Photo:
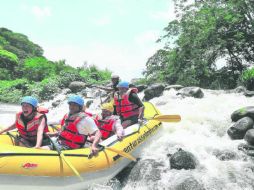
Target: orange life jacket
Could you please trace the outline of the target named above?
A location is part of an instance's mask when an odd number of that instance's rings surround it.
[[[114,103],[116,107],[116,109],[117,115],[121,116],[124,119],[128,118],[132,116],[137,116],[138,118],[139,112],[138,105],[135,104],[129,101],[129,96],[131,92],[137,93],[138,91],[138,89],[136,88],[130,88],[127,92],[120,97],[119,98],[119,94],[116,93],[114,97]]]
[[[41,117],[45,116],[46,119],[45,113],[48,113],[48,110],[44,108],[38,108],[36,113],[34,117],[31,121],[28,122],[26,126],[25,125],[23,121],[21,116],[22,114],[22,112],[17,113],[16,118],[16,123],[15,123],[19,133],[21,137],[31,142],[36,142],[37,138],[37,133],[40,122]],[[46,125],[44,129],[44,133],[48,132],[49,131],[48,129],[47,122]],[[46,136],[43,137],[46,138]],[[40,112],[37,111],[39,110]],[[43,110],[45,111],[42,111]]]
[[[61,144],[62,144],[71,148],[72,149],[77,149],[83,147],[86,141],[87,137],[88,136],[79,133],[77,128],[77,124],[84,118],[88,116],[87,114],[83,112],[79,112],[79,113],[69,116],[67,113],[61,121],[62,131],[60,134],[59,139],[61,140]]]
[[[96,115],[95,122],[99,129],[102,135],[101,139],[103,140],[106,139],[113,134],[113,129],[114,123],[117,121],[114,118],[114,116],[111,116],[105,119],[101,119],[97,116]]]

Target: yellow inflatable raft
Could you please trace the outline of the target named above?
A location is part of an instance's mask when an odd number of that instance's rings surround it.
[[[0,189],[15,186],[26,189],[33,189],[39,187],[39,189],[84,189],[91,184],[106,181],[112,178],[130,163],[130,159],[121,156],[117,153],[106,148],[101,150],[97,156],[89,157],[90,153],[90,148],[85,148],[73,150],[62,151],[65,157],[80,174],[84,181],[82,181],[75,175],[73,171],[64,161],[59,155],[57,151],[51,151],[29,148],[14,146],[12,137],[6,134],[4,135],[0,135]],[[122,141],[118,141],[115,135],[107,139],[100,143],[103,146],[114,148],[116,150],[123,151],[135,157],[139,157],[142,149],[151,139],[161,126],[161,122],[154,120],[148,120],[148,122],[141,127],[137,124],[131,126],[125,129],[125,137]],[[145,118],[151,118],[161,113],[151,104],[147,102],[145,104]]]

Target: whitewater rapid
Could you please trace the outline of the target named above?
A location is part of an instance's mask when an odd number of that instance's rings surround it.
[[[118,186],[113,183],[110,185],[96,185],[90,189],[122,189],[126,190],[133,189],[179,189],[179,184],[183,183],[186,178],[195,179],[200,185],[201,189],[216,190],[222,190],[226,189],[233,190],[254,190],[254,167],[252,158],[247,156],[237,148],[239,144],[245,141],[239,140],[232,141],[228,136],[226,131],[232,124],[230,117],[231,113],[237,109],[247,106],[251,106],[254,101],[254,98],[245,97],[244,95],[235,93],[226,93],[226,91],[220,91],[206,90],[202,89],[204,93],[204,98],[198,99],[190,97],[182,98],[176,95],[177,91],[173,90],[165,91],[161,97],[155,98],[150,101],[160,110],[162,114],[178,114],[182,116],[182,121],[178,123],[164,123],[164,126],[157,139],[152,142],[143,152],[140,162],[147,160],[153,160],[161,164],[156,171],[160,173],[159,179],[153,180],[149,180],[149,176],[153,175],[152,169],[144,170],[141,177],[137,180],[130,179],[126,176],[126,184],[122,187]],[[180,170],[170,169],[168,154],[174,154],[179,148],[181,148],[194,154],[199,163],[196,169],[192,170]],[[13,122],[15,118],[15,112],[20,109],[19,106],[0,104],[0,125],[7,126]],[[42,104],[50,108],[49,121],[53,121],[60,120],[64,113],[69,109],[65,99],[65,95],[60,95],[56,98],[62,101],[58,108],[51,108],[52,101]],[[223,160],[218,158],[218,154],[222,154],[228,152],[234,155],[232,159]],[[90,109],[91,112],[98,112],[98,108],[99,100],[95,100]],[[194,189],[198,189],[187,184],[187,188],[181,190]],[[141,98],[144,95],[140,94]]]

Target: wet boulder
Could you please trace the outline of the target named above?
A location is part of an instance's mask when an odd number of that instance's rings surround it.
[[[116,178],[112,178],[112,179],[108,181],[106,185],[110,187],[111,190],[121,190],[122,189],[122,185],[120,181]]]
[[[62,93],[66,95],[70,93],[71,93],[71,89],[67,88],[66,88],[62,90]]]
[[[253,128],[253,120],[249,117],[245,117],[237,121],[234,125],[229,128],[227,132],[228,134],[231,138],[232,139],[243,139],[245,135],[245,134],[249,129]]]
[[[237,153],[231,150],[215,150],[214,152],[213,150],[213,155],[217,156],[215,157],[222,161],[235,160],[239,159],[238,158]]]
[[[174,188],[176,190],[205,190],[204,186],[196,179],[192,176],[189,176],[179,180],[179,182],[177,182]]]
[[[238,150],[239,150],[243,151],[246,155],[251,156],[253,157],[254,155],[254,146],[249,144],[242,143],[238,145]]]
[[[171,169],[176,169],[180,170],[181,169],[195,169],[198,163],[198,162],[194,155],[191,153],[187,151],[181,149],[177,151],[179,152],[174,153],[170,158],[170,163]]]
[[[102,90],[98,89],[100,90],[95,90],[93,94],[94,99],[95,98],[99,98],[106,97],[108,95],[106,91]]]
[[[251,129],[247,131],[244,137],[244,140],[247,142],[249,143],[247,144],[254,145],[254,129]]]
[[[147,88],[147,85],[137,85],[136,87],[138,90],[138,92],[141,92]]]
[[[150,86],[146,89],[145,88],[144,95],[145,93],[144,99],[145,101],[149,101],[151,99],[155,97],[157,97],[161,96],[165,88],[164,84],[154,84]]]
[[[53,102],[52,101],[52,106],[55,107],[57,107],[61,102],[61,100],[57,100]]]
[[[88,90],[84,89],[80,91],[80,94],[85,97],[87,97],[87,91]]]
[[[161,168],[159,168],[163,166],[163,164],[152,159],[147,159],[143,160],[140,160],[132,169],[128,178],[128,180],[134,182],[141,181],[143,180],[147,182],[150,181],[156,181],[160,180],[161,176]]]
[[[250,97],[254,96],[254,91],[250,91],[246,90],[248,91],[244,92],[244,94],[246,97]]]
[[[182,89],[184,87],[181,85],[169,85],[165,87],[165,90],[175,89],[176,90]]]
[[[73,93],[79,92],[86,88],[86,83],[79,81],[74,81],[70,83],[69,86],[69,87]]]
[[[238,150],[254,150],[254,146],[249,144],[244,143],[240,143],[238,146]]]
[[[254,121],[254,106],[246,106],[248,107],[244,107],[237,110],[232,113],[231,116],[232,121],[236,122],[238,120],[242,118],[247,116],[253,119]]]
[[[204,96],[204,94],[202,90],[200,89],[202,88],[196,87],[186,87],[181,89],[180,89],[177,94],[178,95],[179,95],[183,97],[190,97],[199,98],[203,98]]]
[[[232,91],[235,93],[245,93],[246,92],[246,88],[243,86],[239,86]]]

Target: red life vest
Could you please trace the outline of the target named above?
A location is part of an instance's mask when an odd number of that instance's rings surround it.
[[[41,117],[45,116],[46,117],[44,113],[47,113],[43,111],[41,112],[39,112],[37,111],[34,117],[31,121],[28,122],[26,126],[25,125],[23,121],[21,116],[22,114],[22,112],[17,113],[16,118],[16,126],[21,137],[31,142],[36,142],[37,138],[37,133],[40,122]],[[48,129],[47,122],[46,125],[44,129],[44,133],[48,132],[49,131]],[[46,136],[45,137],[46,139]]]
[[[137,93],[138,91],[138,89],[136,88],[130,88],[127,92],[120,97],[117,96],[120,94],[115,94],[114,99],[114,103],[116,107],[116,109],[117,115],[121,116],[124,119],[128,118],[132,116],[137,116],[138,118],[139,112],[138,105],[135,104],[129,101],[129,96],[131,92]]]
[[[67,113],[61,121],[62,131],[60,134],[59,139],[61,140],[61,144],[65,145],[71,148],[72,149],[77,149],[83,147],[86,141],[87,137],[88,136],[79,133],[77,128],[77,124],[84,118],[88,116],[87,114],[83,112],[79,112],[79,113],[69,116]]]
[[[100,119],[98,115],[97,117],[96,115],[95,122],[99,129],[102,135],[101,139],[103,140],[106,139],[113,134],[113,127],[116,121],[114,117],[115,116],[111,116],[105,119]]]

